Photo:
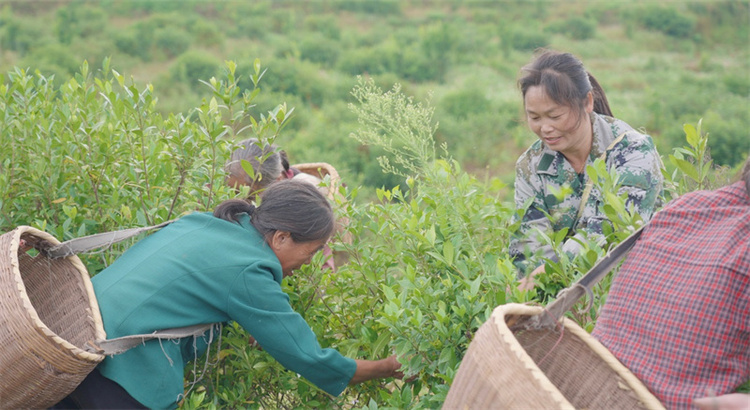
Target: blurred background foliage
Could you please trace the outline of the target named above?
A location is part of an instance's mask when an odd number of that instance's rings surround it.
[[[750,91],[749,2],[742,0],[666,2],[642,1],[627,2],[515,0],[493,1],[394,1],[360,0],[264,1],[180,0],[22,1],[0,0],[0,73],[15,66],[63,81],[77,72],[83,59],[96,68],[109,56],[113,68],[140,85],[152,84],[160,113],[186,112],[212,94],[201,81],[223,76],[225,60],[237,61],[241,87],[252,88],[246,73],[258,57],[268,69],[256,110],[265,113],[283,101],[296,112],[278,141],[296,162],[326,161],[334,165],[350,184],[374,188],[404,184],[402,179],[382,173],[376,162],[379,149],[359,145],[348,136],[356,129],[356,120],[347,109],[356,75],[370,76],[385,90],[398,82],[406,94],[425,100],[430,95],[440,124],[435,139],[448,144],[451,155],[467,170],[481,177],[496,177],[509,184],[515,159],[536,138],[527,130],[521,114],[521,99],[515,83],[520,67],[530,61],[535,48],[546,47],[569,51],[580,57],[605,88],[615,115],[652,135],[663,154],[680,145],[683,138],[682,124],[702,119],[706,128],[712,130],[710,152],[717,165],[736,166],[750,149]]]

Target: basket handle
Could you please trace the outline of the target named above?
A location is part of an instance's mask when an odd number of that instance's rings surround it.
[[[132,228],[115,231],[101,233],[72,239],[50,247],[46,249],[39,249],[46,257],[53,259],[65,257],[105,247],[130,238],[142,233],[155,229],[161,228],[177,220],[173,219],[153,226]]]
[[[556,300],[547,306],[541,314],[533,316],[526,320],[521,325],[527,329],[536,329],[553,327],[566,312],[571,309],[580,298],[585,294],[618,264],[621,259],[624,258],[638,240],[647,224],[645,224],[616,246],[606,255],[595,264],[586,274],[573,284],[560,292]]]

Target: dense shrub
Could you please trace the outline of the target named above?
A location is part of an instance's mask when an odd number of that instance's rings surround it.
[[[206,81],[212,77],[218,76],[220,72],[221,62],[214,57],[203,52],[195,51],[189,51],[180,56],[170,68],[170,72],[173,78],[179,81],[186,83],[195,90],[203,87],[200,80]]]
[[[149,61],[151,58],[151,50],[152,40],[150,35],[144,35],[136,28],[130,27],[126,29],[117,31],[114,35],[114,44],[119,51],[128,55],[139,58],[144,61]]]
[[[377,75],[385,72],[388,65],[387,57],[372,47],[361,47],[347,50],[341,54],[336,68],[346,74],[353,75]]]
[[[446,113],[459,119],[465,119],[471,114],[476,114],[490,110],[490,103],[486,96],[484,91],[476,88],[469,88],[450,93],[444,96],[439,103],[438,107],[442,108]]]
[[[426,77],[425,79],[432,79],[442,81],[446,73],[452,62],[452,57],[459,41],[459,36],[456,27],[452,24],[447,24],[443,22],[438,22],[423,26],[419,30],[421,45],[421,52],[426,58],[429,65],[435,68],[435,73],[433,78]]]
[[[341,30],[338,22],[335,16],[324,14],[320,15],[314,14],[316,15],[309,15],[304,18],[303,27],[307,30],[321,35],[332,40],[341,40]]]
[[[635,18],[641,25],[649,29],[662,32],[667,35],[674,37],[685,38],[693,35],[695,24],[695,20],[679,12],[673,8],[659,5],[650,5],[635,12]]]
[[[264,77],[264,83],[269,91],[278,92],[296,96],[301,100],[314,106],[319,106],[323,104],[328,93],[328,90],[331,85],[329,79],[314,65],[305,61],[300,62],[290,59],[278,59],[268,65],[269,70]]]
[[[519,28],[517,27],[509,32],[507,36],[507,40],[513,49],[521,51],[532,51],[541,47],[545,47],[549,45],[549,39],[547,34],[540,30],[536,30],[531,28]]]
[[[363,13],[385,15],[397,15],[401,13],[401,8],[399,1],[393,0],[360,1],[338,0],[334,0],[333,5],[340,10]]]
[[[313,35],[307,36],[299,43],[300,58],[319,64],[323,67],[330,68],[336,65],[340,51],[340,45],[336,42],[320,35]]]
[[[382,171],[400,184],[375,191],[376,200],[361,200],[362,187],[349,185],[334,202],[337,215],[349,221],[344,230],[353,240],[334,237],[333,249],[348,254],[348,263],[339,266],[335,274],[321,274],[322,254],[283,285],[293,307],[308,321],[322,345],[356,358],[380,358],[397,353],[407,374],[416,377],[409,382],[371,382],[349,387],[341,397],[332,398],[247,343],[249,335],[232,323],[225,326],[221,340],[202,361],[186,370],[189,391],[182,408],[440,408],[474,333],[498,304],[547,300],[586,271],[607,249],[590,243],[582,256],[550,264],[540,279],[539,295],[517,291],[515,269],[507,256],[507,241],[514,228],[511,217],[518,211],[507,198],[507,186],[497,178],[478,179],[465,171],[434,138],[437,130],[432,107],[405,95],[399,85],[383,93],[370,78],[354,85],[351,112],[344,115],[347,125],[357,121],[353,139],[377,159]],[[238,86],[234,62],[225,64],[223,78],[206,81],[210,96],[187,114],[159,114],[153,86],[138,87],[113,71],[106,60],[96,77],[85,62],[75,77],[62,78],[58,88],[47,79],[17,69],[0,78],[0,227],[4,232],[17,225],[30,225],[64,239],[120,228],[149,225],[196,210],[211,210],[219,201],[235,196],[223,184],[223,164],[236,141],[252,136],[279,143],[291,110],[281,104],[265,113],[256,99],[262,69],[256,60],[243,76],[251,79],[248,90]],[[667,199],[709,184],[712,170],[700,125],[684,127],[689,146],[669,156]],[[625,198],[606,194],[603,209],[616,228],[607,234],[608,246],[618,242],[640,221],[625,208]],[[617,175],[609,174],[598,160],[587,171],[602,192],[617,192]],[[96,254],[82,256],[92,275],[111,262],[128,244]],[[590,330],[606,291],[606,282],[594,291],[594,310],[570,315]],[[332,139],[300,138],[330,151],[339,148]],[[549,240],[560,247],[560,234]],[[362,169],[376,162],[361,162]],[[468,111],[467,116],[488,114]],[[329,136],[344,129],[332,129]]]
[[[594,37],[596,29],[596,20],[595,20],[581,16],[574,16],[565,20],[556,22],[549,25],[546,29],[549,32],[562,34],[577,40],[587,40]]]
[[[221,47],[224,43],[224,36],[215,24],[199,16],[194,16],[186,22],[185,30],[190,33],[193,40],[198,45],[206,47]]]
[[[81,3],[73,3],[55,10],[55,30],[59,42],[63,44],[70,44],[76,38],[80,37],[85,38],[102,35],[107,29],[107,22],[108,16],[102,9],[97,7],[84,5]]]
[[[733,75],[729,74],[724,76],[723,82],[729,92],[738,96],[745,97],[750,96],[750,77],[745,73],[740,74],[735,74]]]
[[[70,52],[68,46],[56,45],[47,45],[37,47],[23,58],[21,62],[21,66],[29,68],[33,71],[38,70],[44,75],[48,77],[54,75],[57,80],[62,80],[68,78],[78,70],[80,63]]]
[[[164,27],[166,28],[157,29],[154,34],[154,43],[157,55],[163,55],[170,59],[179,56],[189,49],[191,45],[191,36],[185,31],[181,29],[173,27]]]
[[[7,50],[16,52],[22,57],[36,47],[49,42],[45,37],[44,32],[45,30],[44,23],[32,18],[27,18],[14,15],[7,7],[3,12],[0,21],[0,48]]]

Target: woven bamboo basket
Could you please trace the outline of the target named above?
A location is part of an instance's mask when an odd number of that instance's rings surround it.
[[[330,176],[330,184],[325,195],[333,201],[338,197],[341,201],[343,198],[338,194],[341,181],[339,174],[335,168],[329,164],[324,162],[318,162],[314,163],[303,163],[292,166],[304,173],[314,176],[322,180],[326,176]],[[350,233],[345,230],[348,224],[348,220],[341,218],[337,218],[337,225],[336,229],[340,236],[340,240],[344,243],[351,244],[353,239]],[[340,265],[344,263],[348,260],[348,254],[345,252],[340,252],[336,251],[334,255],[336,259],[336,265]]]
[[[338,191],[340,183],[340,178],[338,173],[334,167],[327,163],[323,162],[318,162],[314,163],[304,163],[293,165],[293,167],[304,173],[311,175],[320,179],[324,179],[326,175],[330,176],[330,186],[326,193],[329,199],[334,199],[335,195]]]
[[[21,239],[32,245],[47,241],[55,245],[60,243],[53,236],[27,226],[21,226],[0,236],[0,331],[0,343],[4,347],[0,351],[0,408],[45,408],[55,404],[75,389],[86,376],[104,359],[103,355],[87,352],[84,347],[87,343],[106,338],[99,310],[87,270],[77,256],[55,259],[46,258],[40,253],[34,257],[20,248]]]
[[[490,318],[480,327],[471,343],[455,377],[443,406],[444,409],[574,409],[664,409],[662,405],[637,378],[602,345],[587,332],[569,319],[563,319],[562,329],[536,330],[512,330],[519,319],[542,313],[544,308],[515,304],[506,304],[496,308]]]

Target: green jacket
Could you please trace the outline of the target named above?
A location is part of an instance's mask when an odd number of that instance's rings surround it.
[[[251,224],[247,215],[243,215],[240,224],[227,222],[207,213],[195,213],[183,217],[135,244],[111,265],[92,279],[108,338],[152,332],[156,330],[235,320],[256,339],[263,349],[287,368],[303,376],[328,393],[338,396],[346,387],[356,371],[356,362],[332,349],[322,349],[315,335],[302,317],[291,308],[288,295],[281,289],[282,273],[280,262],[259,233]],[[184,367],[188,361],[194,360],[206,344],[204,339],[182,338],[179,342],[151,340],[122,354],[106,358],[98,367],[104,376],[117,382],[137,400],[151,408],[174,408],[183,395]]]
[[[588,177],[584,174],[579,175],[561,153],[551,150],[538,139],[516,162],[515,203],[518,210],[523,209],[519,228],[511,239],[509,250],[521,277],[543,262],[542,258],[558,260],[551,245],[545,244],[539,233],[547,236],[568,227],[568,236],[561,250],[574,257],[582,248],[580,241],[590,239],[601,241],[602,223],[607,220],[600,208],[603,194],[594,186],[579,220],[577,216]],[[627,204],[632,205],[645,221],[650,220],[661,194],[663,182],[660,157],[650,136],[638,132],[621,120],[593,113],[591,117],[594,134],[592,148],[586,165],[591,164],[602,155],[617,137],[625,131],[629,131],[606,155],[607,169],[615,168],[621,179],[622,186],[619,193],[627,193]],[[568,186],[573,193],[560,199],[553,193]]]

